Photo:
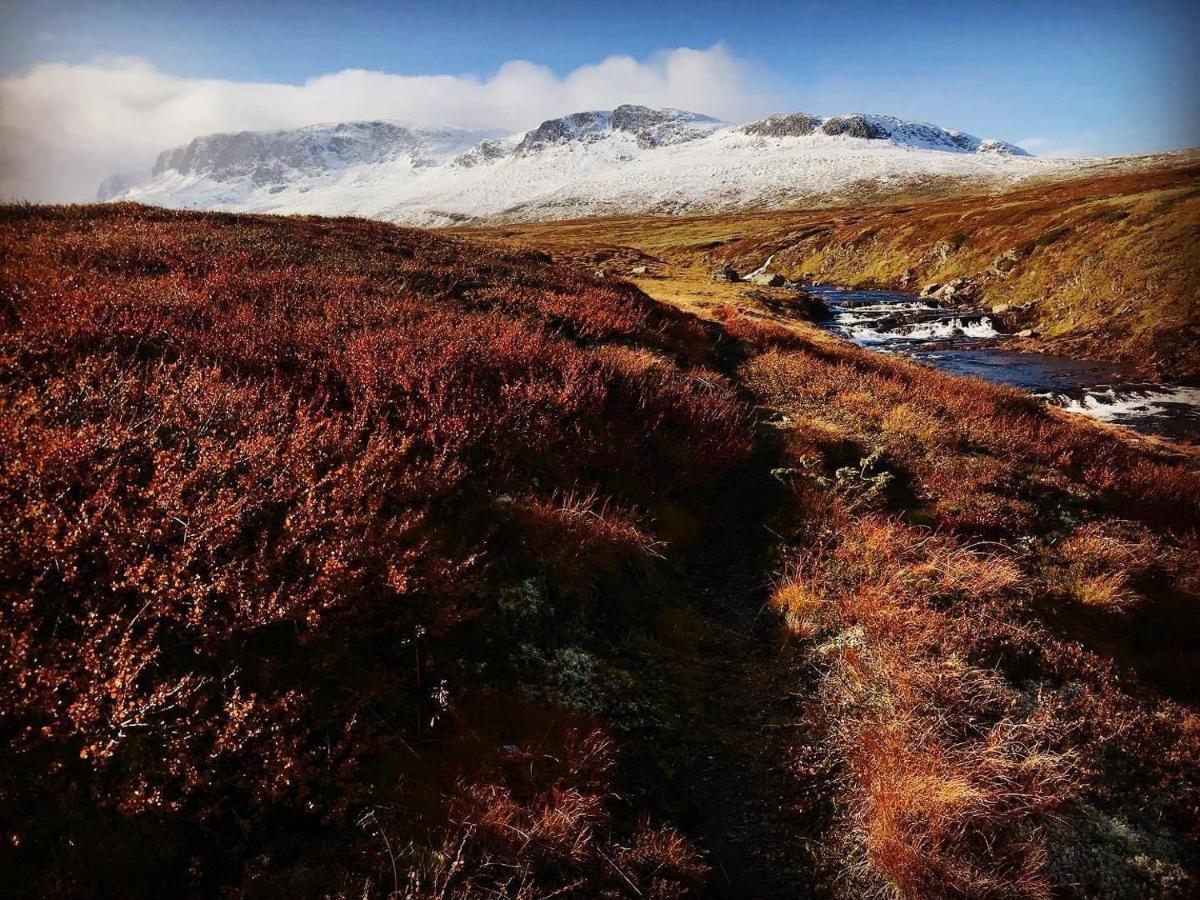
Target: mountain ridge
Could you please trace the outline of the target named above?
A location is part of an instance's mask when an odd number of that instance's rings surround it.
[[[114,176],[102,184],[98,200],[128,199],[170,207],[239,211],[353,214],[419,225],[572,217],[624,213],[676,213],[840,202],[848,195],[999,185],[1073,165],[1071,161],[1039,159],[1012,143],[891,116],[857,113],[821,117],[802,112],[777,114],[739,125],[687,110],[624,104],[609,110],[589,110],[545,120],[534,128],[505,135],[497,131],[419,127],[387,120],[316,124],[297,129],[210,134],[161,152],[147,177]]]

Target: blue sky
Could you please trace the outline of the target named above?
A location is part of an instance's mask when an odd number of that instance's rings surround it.
[[[519,114],[568,112],[557,105],[591,98],[610,99],[602,90],[562,90],[580,70],[615,56],[631,57],[645,77],[678,47],[714,52],[689,87],[678,72],[672,87],[619,98],[629,102],[684,99],[700,110],[728,117],[796,110],[825,114],[855,111],[888,113],[1025,143],[1033,152],[1071,155],[1146,152],[1200,145],[1200,2],[972,2],[956,3],[804,2],[563,2],[559,3],[399,2],[300,3],[73,0],[0,0],[0,98],[6,134],[42,132],[47,123],[81,118],[78,106],[86,96],[94,119],[105,109],[92,66],[100,66],[119,91],[122,128],[139,128],[130,112],[170,92],[171,114],[146,123],[147,139],[177,140],[184,110],[198,105],[188,91],[210,81],[303,85],[350,68],[402,75],[459,75],[459,84],[487,83],[515,59],[533,62],[527,83],[513,81],[510,93],[549,91],[544,103],[509,103],[490,120],[481,105],[448,104],[461,124],[512,127]],[[397,99],[397,91],[422,89],[422,83],[393,81],[378,116],[420,118],[436,114]],[[364,86],[347,96],[345,116],[329,94],[318,118],[362,117]],[[136,64],[139,81],[127,74],[119,83],[111,71]],[[229,128],[255,125],[249,105]],[[267,102],[262,111],[263,128],[280,123]],[[632,75],[619,83],[635,94],[643,83]],[[22,103],[38,122],[19,121]],[[70,70],[43,68],[48,63],[72,63]],[[209,127],[211,116],[198,116],[195,127]]]

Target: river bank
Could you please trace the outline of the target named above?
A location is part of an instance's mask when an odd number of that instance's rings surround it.
[[[971,306],[943,306],[927,298],[894,291],[844,289],[829,285],[811,286],[807,292],[823,301],[828,314],[818,321],[830,330],[862,347],[884,353],[899,353],[946,372],[982,378],[996,384],[1023,389],[1051,405],[1089,417],[1178,440],[1195,441],[1200,435],[1200,388],[1172,382],[1154,382],[1139,378],[1137,368],[1126,364],[1079,359],[1070,356],[1019,349],[1022,342],[1013,343],[1001,317]]]

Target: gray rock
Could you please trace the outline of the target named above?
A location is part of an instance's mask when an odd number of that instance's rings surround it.
[[[741,280],[740,276],[732,266],[727,265],[714,270],[711,278],[715,281],[726,282],[737,282]]]
[[[942,286],[940,283],[930,283],[923,288],[920,295],[922,297],[930,297],[936,295]]]
[[[958,277],[928,293],[923,292],[922,296],[934,298],[941,301],[956,303],[967,302],[977,298],[979,291],[979,284],[972,279],[964,277]]]
[[[637,105],[622,105],[611,111],[598,110],[581,112],[544,122],[526,133],[513,152],[519,156],[529,155],[551,145],[569,143],[595,143],[617,131],[632,134],[643,149],[684,142],[696,139],[710,132],[719,123],[709,116],[673,109],[652,109]]]
[[[819,319],[828,315],[829,311],[826,302],[820,297],[801,289],[797,289],[797,295],[793,303],[795,310],[809,319]]]
[[[943,263],[958,251],[965,242],[965,236],[959,234],[947,239],[940,240],[927,250],[920,259],[921,263],[929,265],[939,265]]]
[[[821,123],[821,119],[802,113],[772,115],[765,119],[747,124],[740,129],[745,133],[750,135],[768,137],[794,137],[810,135],[815,132]]]
[[[823,133],[829,135],[846,135],[852,137],[874,140],[886,139],[890,136],[885,129],[861,115],[855,114],[844,116],[834,116],[825,120],[821,127]]]
[[[783,276],[776,273],[770,273],[762,272],[750,276],[747,280],[756,285],[771,287],[781,287],[787,284],[787,280]]]
[[[645,275],[649,273],[649,269],[646,265],[634,267],[630,270],[630,275]]]
[[[1012,309],[1011,305],[1007,303],[1001,303],[995,304],[991,307],[991,312],[996,315],[1002,315],[1008,312]]]
[[[997,277],[1003,277],[1009,274],[1017,268],[1020,260],[1020,254],[1015,250],[1009,250],[997,257],[991,264],[988,270],[988,274]]]
[[[643,149],[665,145],[680,143],[695,139],[707,133],[717,120],[705,115],[672,109],[651,109],[644,106],[627,104],[615,108],[611,114],[611,125],[613,129],[633,134]]]

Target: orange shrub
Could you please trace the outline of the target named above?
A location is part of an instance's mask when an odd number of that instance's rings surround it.
[[[744,463],[749,451],[748,415],[729,385],[694,355],[704,332],[627,285],[604,283],[541,258],[363,221],[202,215],[122,206],[0,210],[0,636],[0,737],[5,745],[0,797],[18,825],[16,869],[51,892],[70,894],[101,857],[110,872],[162,873],[171,882],[187,876],[210,891],[237,879],[250,854],[288,854],[302,833],[360,837],[353,816],[383,790],[378,772],[404,743],[418,739],[500,649],[461,631],[488,611],[488,598],[554,562],[553,603],[583,588],[635,589],[621,574],[632,566],[650,572],[657,539],[624,511],[666,500],[683,505]],[[661,365],[631,368],[598,342],[618,339],[657,356]],[[132,848],[149,839],[162,862],[148,867]],[[521,517],[498,500],[531,497]],[[587,815],[562,826],[590,828]]]

